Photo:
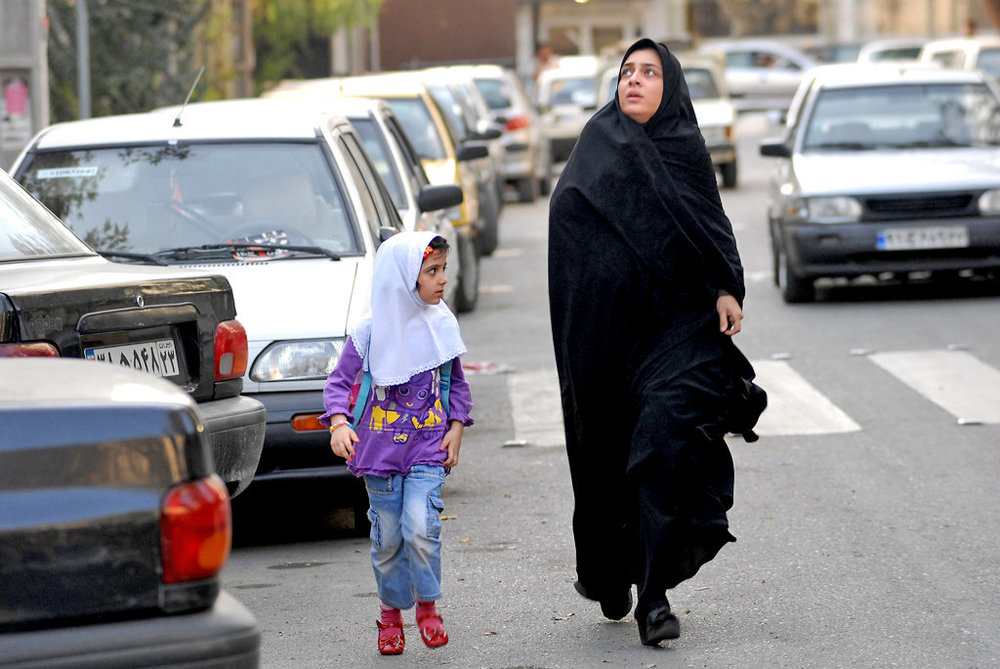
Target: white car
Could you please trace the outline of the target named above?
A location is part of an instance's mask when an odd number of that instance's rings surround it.
[[[925,43],[918,56],[921,62],[936,63],[944,67],[971,70],[983,70],[996,81],[1000,81],[1000,35],[983,35],[970,37],[933,40]]]
[[[981,72],[944,69],[932,66],[866,63],[820,66],[804,81],[789,111],[785,137],[761,143],[761,155],[778,158],[769,190],[768,215],[775,280],[786,302],[810,302],[815,296],[815,279],[869,276],[881,280],[1000,272],[1000,170],[996,164],[1000,135],[1000,97],[991,80]]]
[[[798,49],[777,41],[754,39],[706,42],[698,51],[720,57],[725,61],[725,76],[730,96],[737,111],[786,110],[804,75],[819,63]]]
[[[560,57],[558,67],[546,70],[539,74],[536,91],[536,105],[540,112],[543,133],[548,143],[551,163],[563,162],[568,158],[584,126],[597,109],[597,91],[599,72],[598,68],[599,62],[596,57],[580,56],[570,57]]]
[[[736,112],[728,94],[726,83],[717,58],[681,52],[675,54],[682,68],[698,124],[715,167],[720,171],[723,188],[736,188],[738,180],[738,164],[735,134]],[[617,90],[619,68],[617,64],[606,69],[601,77],[602,104],[613,99]]]
[[[243,394],[261,401],[267,409],[266,439],[254,481],[281,476],[351,476],[330,450],[327,429],[315,419],[323,412],[322,390],[353,323],[369,310],[374,254],[382,238],[403,228],[396,210],[352,125],[344,117],[292,109],[282,102],[259,99],[197,104],[139,114],[106,117],[55,125],[38,133],[12,167],[12,175],[99,253],[117,261],[181,266],[227,277],[250,345]]]

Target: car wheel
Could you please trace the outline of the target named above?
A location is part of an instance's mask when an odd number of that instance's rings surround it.
[[[736,188],[738,179],[737,162],[734,160],[733,162],[724,164],[720,166],[722,177],[723,187],[729,189]]]
[[[781,282],[780,275],[781,271],[780,266],[780,251],[773,232],[772,231],[771,238],[772,268],[772,273],[773,283],[775,287],[781,287]]]
[[[493,254],[498,245],[499,207],[492,196],[486,196],[481,202],[481,210],[483,214],[482,224],[478,232],[479,252],[481,255],[488,256]]]
[[[518,193],[519,201],[525,203],[530,203],[535,201],[539,194],[539,182],[533,177],[528,177],[517,181],[515,185]]]
[[[815,299],[815,288],[812,280],[798,275],[790,268],[787,253],[780,249],[780,254],[778,274],[778,283],[781,290],[783,300],[787,303],[801,303],[810,302]]]
[[[461,273],[455,299],[455,310],[460,313],[470,312],[474,309],[478,298],[480,256],[476,248],[476,242],[472,236],[463,234],[458,237],[458,251],[460,255]]]

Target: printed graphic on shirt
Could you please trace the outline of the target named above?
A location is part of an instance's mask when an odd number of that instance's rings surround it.
[[[368,427],[372,432],[391,432],[394,444],[407,444],[411,435],[415,431],[444,424],[445,417],[440,398],[440,370],[436,369],[413,376],[409,383],[385,387],[375,386]]]

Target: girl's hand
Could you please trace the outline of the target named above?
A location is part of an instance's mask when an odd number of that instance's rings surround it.
[[[355,453],[354,444],[358,443],[359,439],[354,430],[348,425],[341,425],[331,432],[330,442],[333,453],[349,462]]]
[[[458,421],[452,421],[449,428],[444,437],[441,445],[440,450],[447,451],[447,456],[442,464],[446,467],[453,467],[458,464],[459,454],[464,428],[464,424]]]
[[[728,336],[731,336],[741,331],[741,321],[743,318],[743,313],[736,298],[731,295],[726,294],[718,297],[717,302],[717,310],[719,315],[720,331]]]

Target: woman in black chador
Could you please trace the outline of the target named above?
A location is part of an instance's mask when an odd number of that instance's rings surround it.
[[[764,392],[750,382],[754,370],[730,340],[742,328],[743,273],[730,222],[723,211],[713,166],[697,125],[680,64],[664,46],[644,38],[631,46],[623,59],[616,98],[590,119],[559,179],[550,204],[549,281],[551,315],[575,505],[573,521],[579,594],[599,602],[606,617],[619,620],[632,609],[631,584],[637,584],[636,618],[642,643],[652,645],[679,636],[679,622],[671,612],[665,591],[693,575],[733,538],[725,515],[733,500],[733,462],[723,436],[728,432],[743,432],[747,440],[765,401]]]

